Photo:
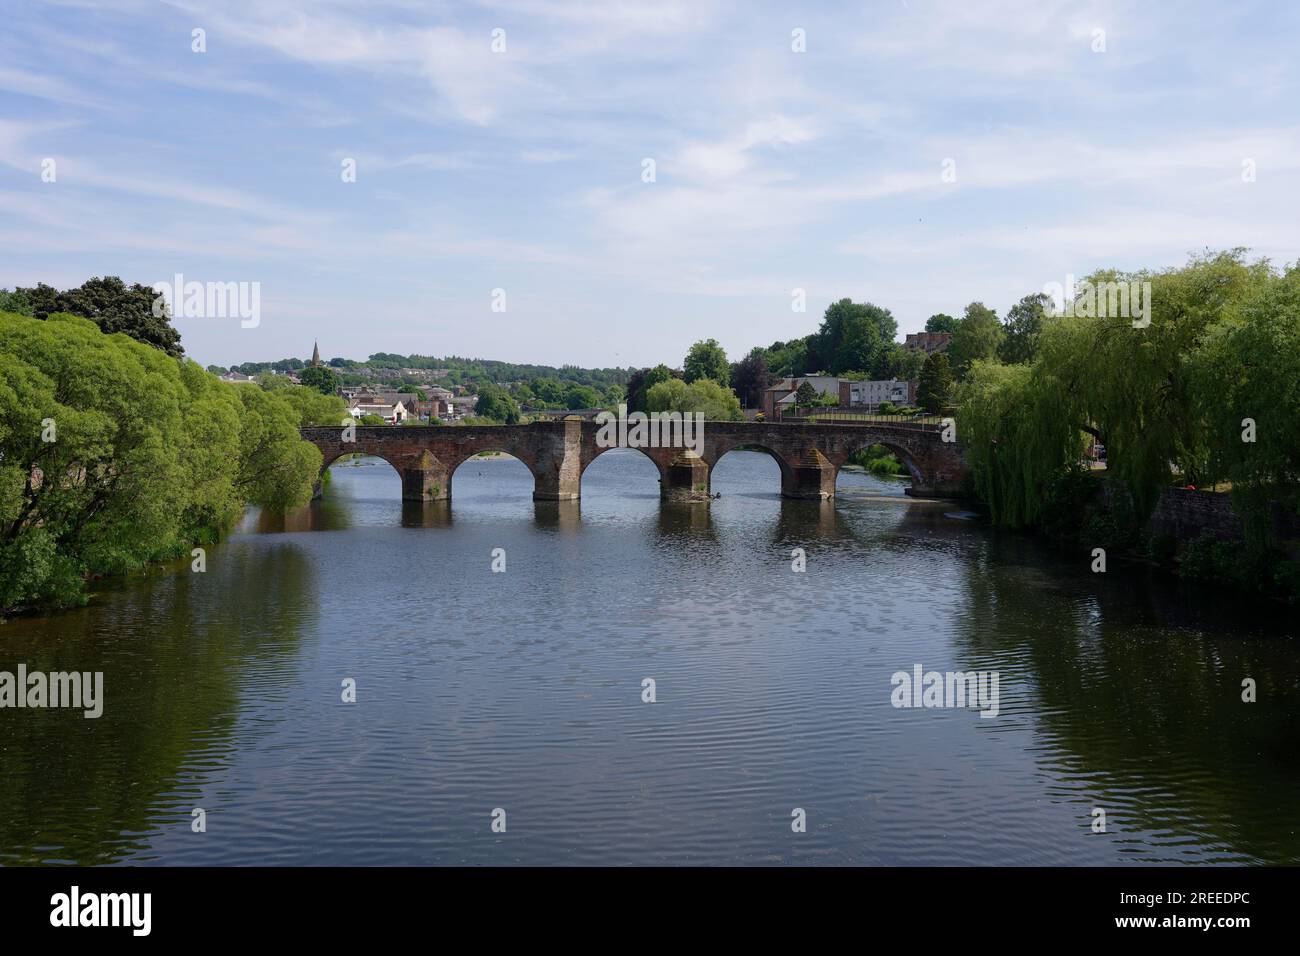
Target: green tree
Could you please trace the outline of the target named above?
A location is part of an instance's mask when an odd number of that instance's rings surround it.
[[[1069,399],[1050,380],[1036,375],[1033,367],[1022,365],[1008,366],[986,361],[976,361],[957,393],[960,406],[957,417],[958,432],[966,446],[966,453],[980,498],[988,505],[993,521],[1013,528],[1034,524],[1042,514],[1054,484],[1077,466],[1083,450],[1082,434],[1075,422],[1076,410]]]
[[[500,386],[487,382],[479,389],[475,411],[478,416],[498,423],[515,424],[519,422],[519,410],[513,398]]]
[[[1037,353],[1039,337],[1052,300],[1045,294],[1039,293],[1024,297],[1008,311],[1004,324],[1004,334],[999,353],[1001,360],[1008,364],[1018,364],[1031,361]]]
[[[688,384],[682,379],[670,378],[651,387],[647,393],[647,412],[702,412],[708,421],[727,421],[743,419],[739,401],[732,390],[710,379],[704,378]]]
[[[604,407],[601,394],[590,386],[574,384],[570,386],[566,391],[564,399],[565,407],[572,410]]]
[[[979,302],[972,302],[967,307],[950,343],[948,352],[953,371],[958,380],[964,380],[974,362],[996,360],[1004,333],[996,313]]]
[[[879,371],[879,378],[892,378],[905,381],[919,378],[927,356],[924,351],[912,348],[905,348],[897,343],[889,343],[884,351],[883,366]]]
[[[535,380],[532,385],[534,393],[544,406],[549,408],[562,407],[565,389],[559,382],[549,377],[542,377]]]
[[[805,375],[810,370],[809,357],[809,343],[812,335],[787,342],[777,342],[767,348],[764,352],[770,374],[776,378],[780,378]]]
[[[302,385],[313,389],[325,395],[331,395],[337,393],[339,386],[338,374],[328,366],[309,366],[301,371],[298,376]]]
[[[232,386],[243,406],[239,431],[240,448],[237,487],[244,499],[277,510],[299,507],[310,499],[312,484],[320,469],[321,457],[319,450],[300,438],[298,412],[291,404],[259,388]]]
[[[1298,438],[1293,426],[1298,384],[1294,323],[1298,302],[1292,272],[1279,277],[1265,260],[1247,263],[1243,249],[1195,257],[1185,266],[1156,273],[1100,271],[1086,280],[1094,288],[1110,282],[1149,283],[1148,325],[1135,327],[1131,316],[1077,306],[1074,315],[1046,317],[1032,364],[1001,367],[977,361],[959,391],[959,426],[980,494],[998,522],[1015,525],[1038,521],[1052,490],[1077,469],[1083,432],[1107,445],[1108,475],[1122,486],[1135,523],[1148,514],[1176,468],[1184,481],[1200,487],[1230,477],[1257,551],[1265,547],[1265,499],[1295,496],[1297,485],[1293,460]],[[1243,441],[1245,418],[1256,421],[1256,442]],[[1264,415],[1272,444],[1261,445],[1258,415]]]
[[[627,400],[628,410],[644,412],[648,410],[646,402],[648,391],[656,385],[674,378],[674,372],[665,365],[661,364],[653,368],[642,370],[634,375],[629,382]]]
[[[953,377],[947,356],[941,351],[928,355],[921,371],[917,388],[917,400],[922,408],[931,414],[938,414],[944,409],[950,400],[953,386]]]
[[[856,315],[847,320],[843,326],[842,335],[829,367],[834,374],[838,375],[850,369],[870,369],[873,378],[882,371],[886,358],[885,345],[882,341],[879,327],[869,317]]]
[[[32,306],[31,314],[42,320],[55,313],[66,313],[90,319],[106,333],[120,332],[175,357],[183,355],[179,332],[170,324],[171,310],[152,288],[137,283],[127,286],[118,276],[92,278],[79,287],[61,292],[43,283],[31,288],[14,289]]]
[[[339,425],[348,415],[347,406],[342,397],[334,393],[324,394],[316,389],[290,382],[286,376],[269,376],[260,386],[265,390],[272,393],[296,409],[299,427],[331,425]]]
[[[525,382],[515,384],[511,389],[511,394],[521,409],[535,407],[539,400],[529,384]]]
[[[258,388],[225,384],[196,365],[124,336],[103,334],[89,319],[53,312],[45,320],[0,313],[0,612],[23,606],[71,604],[82,599],[87,575],[122,573],[215,539],[241,515],[245,503],[288,508],[308,500],[321,463],[320,453],[298,435],[298,415],[292,405]]]
[[[870,303],[855,303],[846,298],[828,305],[819,330],[807,343],[806,364],[808,371],[823,369],[835,374],[848,369],[872,369],[874,374],[880,364],[884,347],[895,340],[897,333],[897,322],[888,310]]]
[[[1244,294],[1242,303],[1204,336],[1189,362],[1189,390],[1199,419],[1206,424],[1205,444],[1212,450],[1207,457],[1207,478],[1230,480],[1236,495],[1256,489],[1294,499],[1300,484],[1300,264],[1275,281],[1266,282]]]
[[[943,332],[950,333],[955,333],[959,323],[957,319],[952,316],[941,313],[937,313],[928,318],[925,325],[925,331],[935,333]]]
[[[28,316],[33,316],[33,306],[23,293],[16,291],[10,291],[0,288],[0,311]]]
[[[704,378],[724,384],[730,380],[730,366],[724,350],[714,338],[696,342],[689,350],[683,364],[683,378],[688,384]]]
[[[812,384],[805,380],[797,388],[795,394],[795,401],[798,406],[807,407],[811,406],[817,403],[819,394]]]

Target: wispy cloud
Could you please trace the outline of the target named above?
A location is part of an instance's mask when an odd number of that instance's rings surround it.
[[[676,362],[693,339],[712,334],[732,352],[812,330],[826,302],[850,294],[891,306],[905,331],[977,297],[1000,309],[1066,270],[1171,265],[1193,249],[1248,244],[1282,261],[1300,256],[1300,127],[1291,121],[1298,84],[1291,46],[1300,11],[1259,0],[1228,6],[1200,0],[1172,9],[1130,0],[962,3],[934,0],[806,5],[694,0],[589,4],[559,0],[376,0],[224,0],[64,2],[16,8],[0,41],[0,281],[25,282],[117,272],[143,282],[183,273],[263,282],[265,322],[247,335],[200,324],[184,329],[187,347],[205,362],[280,357],[319,337],[327,352],[416,351],[591,364],[632,363]],[[808,290],[809,314],[789,312],[790,288]],[[488,313],[491,290],[508,289],[510,312]],[[57,161],[58,182],[42,182],[41,160]],[[206,53],[191,50],[192,29],[206,30]],[[356,182],[344,181],[342,160],[356,159]],[[791,49],[794,29],[805,31],[806,53]],[[641,180],[645,158],[656,161],[655,181]]]

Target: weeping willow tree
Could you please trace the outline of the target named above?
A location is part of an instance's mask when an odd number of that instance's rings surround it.
[[[1212,330],[1232,314],[1240,302],[1273,276],[1266,261],[1246,264],[1243,249],[1194,258],[1184,267],[1156,273],[1102,271],[1090,276],[1070,315],[1057,317],[1045,331],[1037,369],[1069,393],[1080,414],[1078,424],[1091,430],[1107,447],[1110,475],[1126,484],[1140,513],[1149,513],[1175,468],[1188,483],[1200,485],[1211,481],[1211,439],[1197,404],[1194,359]],[[1115,309],[1115,296],[1105,293],[1115,288],[1129,294],[1129,309]]]
[[[1052,484],[1079,465],[1085,438],[1076,423],[1078,413],[1068,392],[1033,366],[1018,365],[1005,366],[990,362],[975,362],[959,393],[958,432],[964,441],[979,497],[987,504],[994,522],[1013,528],[1035,524],[1042,513]]]
[[[1281,279],[1265,260],[1247,263],[1244,249],[1196,257],[1181,268],[1155,272],[1100,271],[1087,278],[1067,310],[1046,320],[1033,365],[1002,367],[980,362],[960,395],[960,428],[979,493],[997,522],[1011,526],[1033,524],[1041,515],[1054,481],[1079,465],[1082,433],[1090,433],[1107,447],[1108,475],[1126,486],[1139,519],[1149,513],[1176,470],[1187,483],[1201,486],[1226,477],[1254,486],[1294,483],[1296,433],[1280,420],[1294,421],[1297,389],[1291,370],[1296,349],[1290,325],[1297,313],[1295,269]],[[1273,450],[1266,455],[1241,447],[1241,423],[1251,409],[1266,404]]]
[[[1294,266],[1283,275],[1257,288],[1208,333],[1190,366],[1195,415],[1205,424],[1208,448],[1207,469],[1215,479],[1231,482],[1235,509],[1243,519],[1248,542],[1256,551],[1272,546],[1270,508],[1274,500],[1300,511],[1300,266]]]

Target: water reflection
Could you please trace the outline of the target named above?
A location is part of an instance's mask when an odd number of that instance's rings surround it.
[[[1300,781],[1295,715],[1300,713],[1300,659],[1286,642],[1297,637],[1279,609],[1233,595],[1197,593],[1137,568],[1115,568],[1104,577],[1090,573],[1086,556],[1058,556],[1026,538],[990,535],[980,559],[968,562],[957,641],[967,668],[998,666],[1003,672],[1004,713],[1034,716],[1035,756],[1054,800],[1075,805],[1076,826],[1085,839],[1113,840],[1120,852],[1140,860],[1300,861],[1300,806],[1293,798]],[[1091,835],[1093,807],[1106,809],[1109,834]],[[1258,703],[1242,702],[1242,681],[1249,677],[1257,681]]]
[[[309,505],[289,511],[278,511],[267,509],[251,509],[241,524],[241,530],[266,534],[346,530],[352,526],[352,510],[347,500],[331,497],[313,500]]]
[[[403,501],[401,507],[401,526],[409,528],[451,528],[453,519],[453,513],[450,499],[428,501]]]
[[[715,539],[712,506],[706,502],[672,502],[666,501],[661,503],[658,514],[658,530],[661,537],[668,539]]]
[[[143,850],[164,827],[189,832],[190,810],[199,804],[206,782],[220,778],[234,756],[232,736],[248,681],[273,682],[296,665],[302,632],[315,624],[315,607],[295,597],[314,590],[312,564],[296,546],[282,544],[258,549],[219,547],[210,549],[206,574],[160,570],[102,597],[94,606],[43,618],[19,619],[4,624],[0,669],[13,672],[21,661],[30,671],[103,671],[105,710],[99,719],[84,719],[80,711],[58,709],[5,711],[0,727],[3,780],[0,784],[0,860],[10,863],[106,864]]]
[[[611,451],[584,474],[582,502],[532,502],[532,476],[517,462],[482,460],[458,480],[454,501],[404,504],[391,468],[340,468],[323,499],[293,516],[250,515],[243,532],[209,553],[206,575],[179,565],[121,585],[81,611],[0,627],[0,666],[105,671],[107,708],[98,722],[65,711],[0,713],[0,851],[5,861],[354,864],[453,862],[1007,864],[1242,861],[1300,862],[1294,801],[1300,760],[1289,718],[1300,712],[1294,624],[1122,568],[1093,576],[1087,560],[951,518],[933,504],[892,501],[894,484],[845,474],[838,502],[781,500],[775,466],[765,455],[732,453],[723,497],[708,504],[661,504],[649,461]],[[992,721],[966,711],[893,709],[889,675],[920,662],[926,669],[999,670],[1002,714]],[[497,805],[514,807],[508,859],[469,822]],[[795,842],[788,839],[790,805],[815,801],[817,825]],[[206,807],[221,839],[191,835],[189,810]],[[357,679],[361,706],[340,703],[340,678]],[[1107,808],[1110,833],[1090,833],[1092,807]],[[1260,703],[1240,703],[1240,680],[1256,679]],[[658,679],[659,703],[640,703],[644,677]],[[493,549],[509,553],[506,574],[492,572]],[[791,549],[806,550],[807,571],[793,573]]]
[[[538,528],[561,531],[571,533],[577,531],[581,522],[581,503],[577,499],[567,501],[534,501],[535,522]]]

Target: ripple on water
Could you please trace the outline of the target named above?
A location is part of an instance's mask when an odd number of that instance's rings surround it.
[[[1296,713],[1300,669],[1287,626],[1227,613],[1161,582],[1081,573],[1070,558],[946,515],[944,506],[897,501],[899,484],[845,471],[838,503],[782,501],[776,464],[764,454],[733,452],[714,471],[721,497],[705,507],[660,505],[654,466],[637,452],[608,452],[584,474],[582,502],[533,505],[531,475],[515,460],[472,461],[455,474],[455,505],[402,507],[398,478],[387,465],[335,468],[324,502],[287,519],[252,515],[241,533],[211,551],[205,576],[166,571],[108,590],[90,609],[7,624],[1,660],[104,669],[110,705],[99,722],[48,711],[1,723],[0,843],[8,860],[163,863],[606,863],[1055,864],[1300,862],[1295,755],[1287,715]],[[891,676],[920,664],[926,671],[998,671],[999,713],[891,706]],[[1267,684],[1277,706],[1243,708],[1237,695],[1241,673]],[[208,811],[209,834],[190,832],[193,808]],[[508,833],[491,833],[490,812],[507,810]],[[490,572],[492,549],[505,548],[507,573]],[[790,832],[793,808],[807,811],[807,833]],[[1092,833],[1094,808],[1106,809],[1108,832]],[[340,700],[346,678],[356,680],[357,703]],[[807,572],[790,570],[795,547],[805,552]],[[641,702],[645,679],[655,680],[656,703]]]

